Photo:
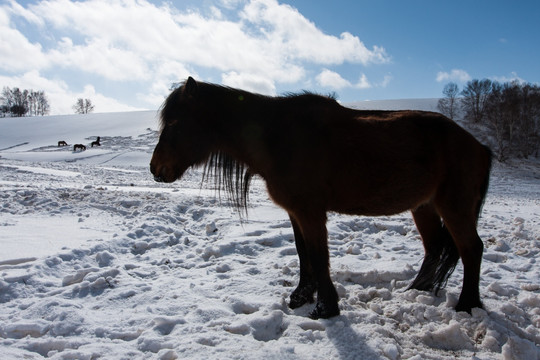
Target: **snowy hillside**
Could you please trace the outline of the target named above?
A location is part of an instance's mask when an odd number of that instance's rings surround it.
[[[363,110],[415,110],[432,111],[437,112],[437,104],[439,99],[435,98],[428,98],[426,99],[412,99],[390,100],[379,100],[361,101],[349,103],[344,104],[345,106]]]
[[[475,309],[472,315],[453,311],[461,285],[462,269],[459,265],[440,295],[406,289],[422,262],[423,248],[409,213],[375,218],[330,214],[328,222],[332,277],[340,295],[341,316],[316,322],[307,317],[311,307],[289,310],[286,302],[298,279],[299,268],[290,223],[286,214],[268,199],[263,182],[256,180],[252,187],[249,218],[243,220],[206,186],[200,187],[200,171],[191,171],[180,181],[170,185],[154,183],[147,167],[157,139],[157,112],[145,112],[62,116],[0,120],[0,354],[2,359],[351,359],[540,359],[540,196],[540,163],[531,161],[494,166],[490,189],[478,229],[485,245],[480,288],[486,310]],[[357,108],[415,108],[435,111],[436,100],[420,101],[350,103]],[[86,152],[72,152],[75,142],[88,145]],[[99,135],[101,147],[88,146]],[[69,147],[57,147],[59,140],[68,141]]]

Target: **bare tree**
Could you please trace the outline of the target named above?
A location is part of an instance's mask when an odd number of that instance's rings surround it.
[[[540,87],[536,85],[527,84],[520,87],[521,107],[519,122],[519,142],[518,146],[520,152],[523,157],[527,157],[530,155],[538,156],[540,149]]]
[[[32,116],[36,115],[37,109],[37,94],[35,91],[31,89],[28,93],[28,97],[27,100],[28,100],[28,104],[27,113],[31,116]]]
[[[498,160],[502,161],[506,160],[509,146],[507,139],[507,118],[503,87],[500,83],[496,82],[492,84],[492,90],[488,98],[486,106],[486,117],[492,130],[492,134],[495,139],[496,145],[494,150]]]
[[[25,115],[28,111],[28,90],[21,91],[19,88],[15,88],[11,89],[8,87],[4,87],[3,91],[2,96],[4,103],[5,108],[14,116],[21,117]]]
[[[4,87],[2,92],[0,95],[0,101],[2,105],[0,107],[0,113],[2,117],[8,116],[10,112],[8,103],[8,99],[7,96],[9,91],[7,87]]]
[[[91,101],[90,99],[85,99],[84,109],[86,114],[93,112],[94,108],[94,106]]]
[[[0,99],[2,103],[0,111],[1,111],[3,116],[7,115],[16,116],[23,116],[28,115],[32,116],[37,115],[46,115],[49,111],[49,103],[44,91],[24,90],[17,88],[10,89],[9,87],[4,87]]]
[[[87,114],[93,112],[94,108],[94,106],[91,101],[92,100],[88,99],[78,98],[76,103],[73,107],[75,113],[80,114]]]
[[[78,98],[74,106],[72,107],[75,112],[75,113],[80,114],[84,114],[84,99],[80,98]]]
[[[42,116],[48,114],[50,109],[49,103],[44,91],[36,91],[30,90],[28,97],[28,112],[30,116],[37,116],[41,115]]]
[[[459,101],[458,97],[459,93],[459,89],[457,84],[453,82],[449,82],[451,83],[446,84],[443,90],[444,98],[441,98],[438,102],[437,107],[440,112],[451,119],[454,119],[459,109]]]
[[[484,116],[485,108],[489,94],[490,94],[492,84],[491,80],[487,79],[479,80],[475,79],[468,82],[461,93],[462,97],[461,101],[463,110],[465,114],[465,119],[475,123],[481,122]]]
[[[493,82],[490,94],[487,101],[485,109],[486,118],[496,142],[495,150],[499,161],[503,161],[511,156],[517,156],[526,158],[531,155],[538,155],[540,144],[540,89],[537,85],[523,84],[518,82],[514,82],[501,84],[497,82]]]
[[[45,93],[44,91],[40,91],[38,96],[37,103],[37,115],[42,115],[40,116],[48,115],[50,111],[50,106],[48,98]]]

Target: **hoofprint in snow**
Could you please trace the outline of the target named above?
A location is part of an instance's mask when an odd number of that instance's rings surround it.
[[[491,184],[478,229],[485,245],[480,288],[486,310],[474,309],[472,315],[453,311],[461,287],[462,270],[459,265],[445,290],[438,295],[407,289],[421,263],[424,249],[409,213],[388,217],[351,217],[330,213],[328,222],[332,277],[340,295],[341,316],[316,322],[307,317],[311,307],[289,310],[286,303],[298,280],[298,262],[288,215],[270,202],[261,179],[252,184],[249,218],[242,220],[209,186],[200,187],[200,172],[194,169],[173,186],[154,183],[147,166],[157,138],[155,112],[117,114],[95,114],[91,117],[67,116],[25,119],[0,119],[0,329],[0,353],[4,359],[173,359],[177,358],[208,359],[540,359],[540,265],[536,259],[540,250],[540,163],[534,160],[494,166]],[[75,153],[71,147],[57,148],[57,141],[88,144],[100,135],[102,146]]]

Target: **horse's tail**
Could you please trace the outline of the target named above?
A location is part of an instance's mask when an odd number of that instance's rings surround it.
[[[445,287],[449,278],[453,272],[460,258],[458,251],[453,239],[446,226],[443,224],[440,230],[439,237],[439,246],[442,247],[440,257],[436,266],[433,282],[433,289],[436,296],[439,291]]]
[[[438,231],[437,237],[435,242],[431,243],[429,253],[428,251],[417,276],[408,289],[415,289],[427,291],[433,291],[437,295],[439,291],[445,287],[449,278],[454,270],[460,257],[457,248],[451,235],[445,225],[441,222],[441,226]]]

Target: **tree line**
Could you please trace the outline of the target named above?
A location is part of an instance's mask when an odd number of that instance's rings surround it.
[[[474,125],[482,125],[488,129],[488,134],[491,139],[491,146],[500,162],[512,157],[528,158],[530,156],[539,156],[540,148],[540,86],[533,84],[516,81],[502,83],[487,79],[479,80],[475,79],[468,82],[461,91],[455,83],[448,83],[443,90],[444,97],[438,101],[438,110],[445,115],[453,119],[460,118]]]
[[[44,91],[38,91],[15,88],[4,87],[0,96],[0,117],[6,117],[41,116],[48,115],[50,111],[50,105],[47,97]],[[78,98],[72,109],[78,114],[87,114],[93,112],[94,106],[91,100],[89,99]]]
[[[4,87],[0,99],[1,103],[0,108],[0,112],[1,116],[13,116],[17,117],[28,116],[41,116],[46,115],[50,112],[50,107],[48,99],[44,91],[22,90],[16,87],[12,89],[8,87]]]

